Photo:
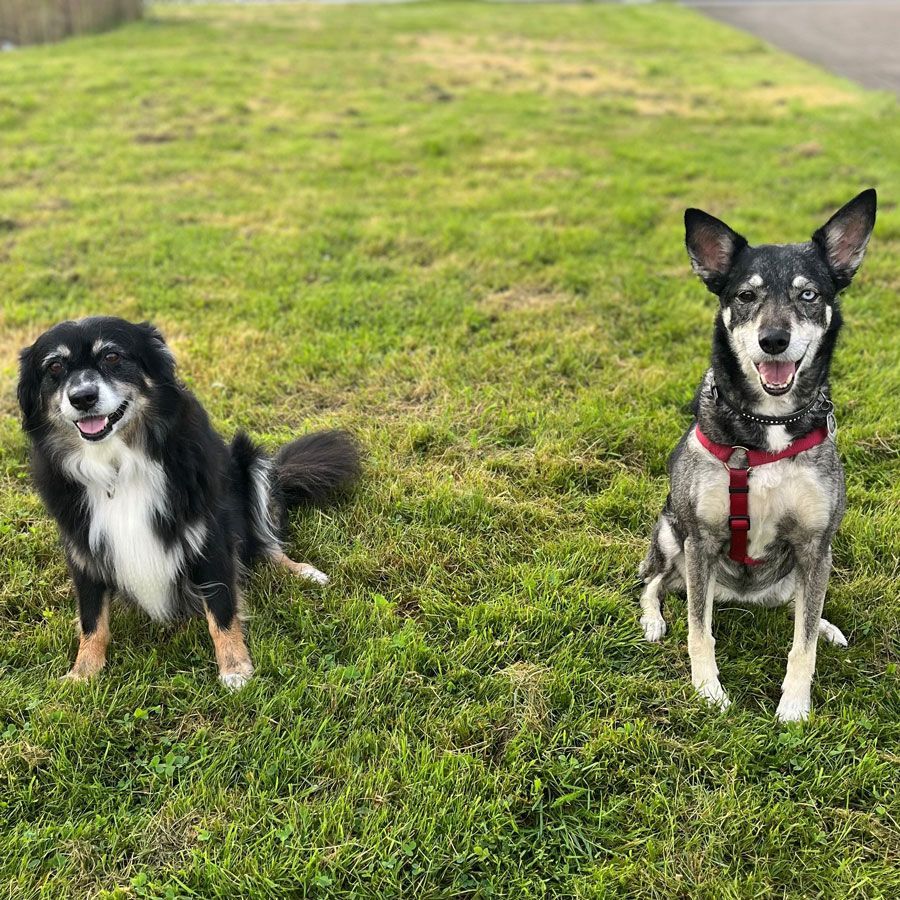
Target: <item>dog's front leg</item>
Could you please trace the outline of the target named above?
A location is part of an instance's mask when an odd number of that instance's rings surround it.
[[[72,668],[64,677],[73,680],[86,680],[98,674],[106,663],[106,654],[110,638],[109,619],[109,593],[106,585],[73,565],[71,569],[78,599],[80,635],[78,652]]]
[[[817,644],[827,586],[830,574],[832,557],[830,546],[826,544],[824,552],[819,540],[796,553],[801,576],[796,594],[794,610],[795,616],[793,643],[789,654],[786,673],[782,688],[782,696],[777,711],[778,718],[785,722],[806,720],[809,714],[811,703],[811,686],[815,668]]]
[[[253,665],[248,651],[240,618],[240,595],[233,561],[223,555],[219,558],[211,560],[201,559],[191,576],[196,588],[203,597],[209,630],[214,646],[220,681],[230,690],[240,690],[253,675]]]
[[[714,559],[704,548],[702,539],[698,534],[687,537],[684,545],[688,612],[688,647],[691,664],[692,682],[699,694],[722,709],[727,708],[730,702],[719,680],[714,648],[715,642],[712,632],[713,603],[716,584],[714,568]]]

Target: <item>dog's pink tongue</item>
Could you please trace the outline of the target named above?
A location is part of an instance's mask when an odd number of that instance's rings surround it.
[[[796,362],[764,362],[759,364],[758,369],[762,377],[767,384],[787,384],[790,379],[793,375],[796,369]]]
[[[77,426],[82,433],[92,435],[99,433],[105,428],[108,420],[106,416],[90,417],[77,421]]]

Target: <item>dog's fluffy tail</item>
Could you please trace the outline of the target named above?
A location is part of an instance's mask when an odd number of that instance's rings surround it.
[[[242,557],[245,564],[280,550],[288,511],[301,504],[324,505],[348,491],[358,479],[361,471],[361,455],[355,439],[345,431],[334,430],[313,433],[288,443],[272,459],[243,432],[236,434],[231,446],[234,482],[244,522]]]
[[[360,451],[355,439],[346,431],[332,430],[313,433],[297,439],[282,447],[273,460],[273,470],[274,486],[283,498],[283,502],[288,509],[304,503],[324,504],[345,492],[358,480],[361,468]]]

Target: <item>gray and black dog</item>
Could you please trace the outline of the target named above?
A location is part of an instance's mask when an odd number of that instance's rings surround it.
[[[787,722],[808,717],[818,635],[846,647],[844,634],[821,616],[832,562],[831,543],[845,509],[844,475],[834,442],[834,419],[828,381],[830,364],[841,322],[839,294],[849,285],[862,260],[875,222],[877,193],[870,188],[847,203],[806,243],[752,246],[725,223],[695,208],[685,212],[686,245],[694,270],[721,302],[714,328],[712,360],[694,399],[695,420],[669,459],[670,492],[654,530],[649,551],[640,568],[642,625],[647,641],[659,641],[666,631],[660,601],[667,591],[687,591],[688,643],[693,685],[705,699],[724,708],[730,703],[718,677],[712,630],[714,600],[728,600],[770,606],[793,604],[796,621],[777,716]]]

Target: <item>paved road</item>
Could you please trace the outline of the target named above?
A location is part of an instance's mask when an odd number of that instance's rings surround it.
[[[687,4],[714,18],[749,32],[773,44],[870,88],[889,90],[900,95],[900,0],[768,0],[684,0]]]

